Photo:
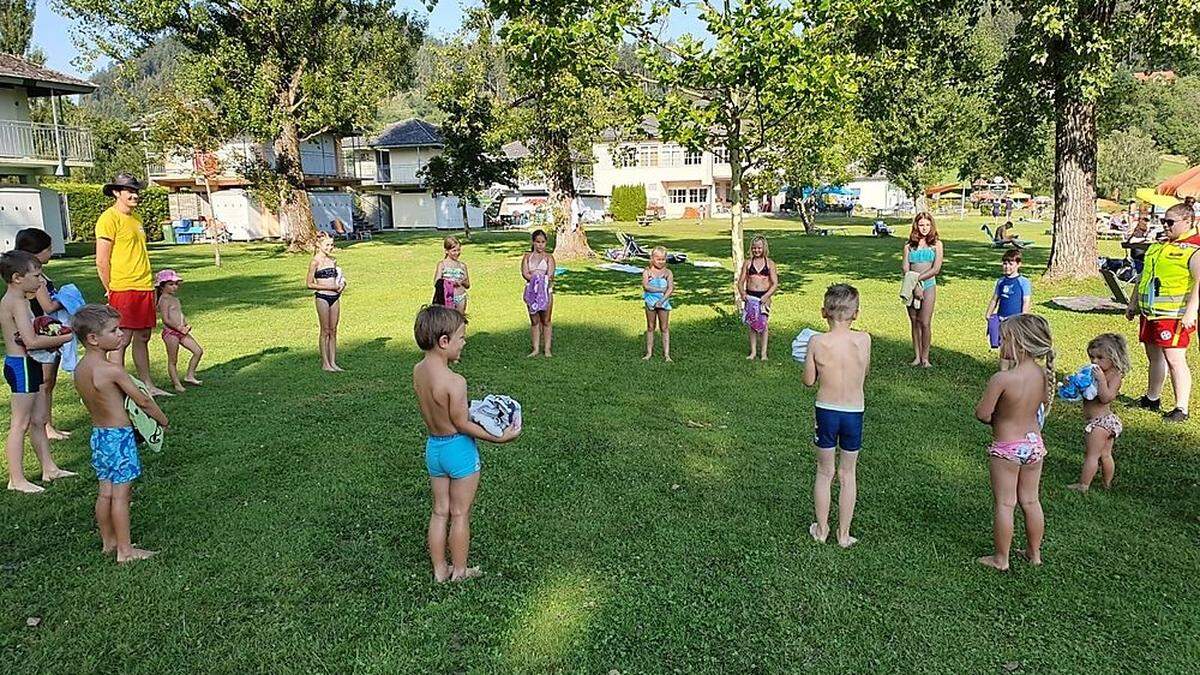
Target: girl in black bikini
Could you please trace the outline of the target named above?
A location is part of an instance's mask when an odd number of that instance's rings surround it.
[[[307,281],[308,288],[314,291],[315,303],[320,326],[319,347],[323,370],[330,372],[343,372],[336,362],[336,351],[337,329],[340,317],[340,297],[346,286],[346,282],[332,255],[334,247],[333,239],[326,233],[320,233],[317,240],[317,247],[309,267]]]
[[[757,359],[768,360],[768,352],[769,330],[766,324],[766,315],[769,310],[771,299],[778,288],[778,279],[776,265],[769,257],[768,246],[764,236],[758,235],[753,238],[751,244],[751,258],[746,261],[738,277],[738,291],[744,306],[750,297],[752,303],[758,302],[762,311],[761,332],[752,327],[749,332],[750,346],[749,360]]]

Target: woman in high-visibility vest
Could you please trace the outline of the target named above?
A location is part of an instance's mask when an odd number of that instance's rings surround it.
[[[1161,221],[1165,228],[1166,241],[1152,244],[1147,251],[1142,271],[1135,283],[1136,288],[1125,314],[1131,320],[1140,314],[1139,337],[1144,346],[1149,362],[1147,393],[1137,402],[1140,407],[1157,411],[1161,409],[1161,395],[1166,375],[1170,373],[1177,406],[1163,417],[1169,422],[1185,422],[1188,418],[1191,378],[1186,359],[1186,350],[1196,329],[1198,307],[1200,307],[1200,233],[1197,229],[1197,219],[1191,205],[1179,204],[1170,208]]]

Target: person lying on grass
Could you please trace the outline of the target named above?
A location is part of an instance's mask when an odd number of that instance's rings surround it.
[[[514,423],[497,438],[469,418],[466,380],[449,368],[449,363],[458,361],[465,345],[466,318],[460,311],[442,306],[425,306],[416,316],[413,336],[425,355],[413,368],[413,384],[422,416],[429,433],[425,451],[426,466],[430,477],[433,499],[427,539],[434,577],[437,582],[461,581],[483,575],[479,567],[467,567],[470,536],[470,515],[480,477],[481,462],[475,439],[507,444],[521,433],[520,423]],[[450,565],[446,564],[447,530],[449,534]]]
[[[817,465],[813,491],[815,520],[808,530],[815,542],[824,543],[830,533],[828,522],[836,451],[841,448],[839,476],[839,525],[837,540],[840,547],[849,548],[858,540],[849,534],[857,497],[856,464],[862,441],[863,416],[865,407],[864,384],[870,365],[871,338],[868,333],[850,330],[858,316],[860,295],[854,287],[846,284],[835,284],[826,291],[822,311],[830,329],[827,333],[815,335],[810,339],[804,369],[804,385],[818,387],[815,408],[815,444]]]
[[[123,330],[119,327],[120,313],[107,305],[89,304],[81,308],[72,319],[73,329],[84,346],[86,354],[80,361],[74,374],[75,386],[91,416],[93,424],[91,439],[92,461],[99,483],[95,512],[105,555],[115,554],[118,564],[148,558],[155,552],[134,547],[131,542],[130,507],[132,483],[142,473],[136,438],[125,404],[126,396],[166,429],[169,425],[168,419],[151,396],[140,390],[122,366],[105,360],[107,353],[120,348]]]
[[[1046,450],[1041,433],[1042,421],[1052,402],[1055,388],[1054,353],[1049,325],[1044,318],[1030,314],[1020,314],[1006,319],[1001,324],[1001,357],[1015,363],[1011,369],[996,373],[990,380],[975,410],[976,418],[992,427],[993,441],[988,448],[990,480],[994,498],[994,553],[977,559],[980,564],[1002,571],[1008,570],[1016,504],[1020,503],[1026,525],[1027,549],[1016,551],[1017,555],[1033,565],[1042,564],[1040,548],[1044,530],[1044,517],[1039,495],[1040,481]],[[1045,359],[1044,367],[1036,362]]]

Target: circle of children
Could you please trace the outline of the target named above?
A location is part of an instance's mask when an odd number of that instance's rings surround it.
[[[2,255],[0,270],[8,286],[1,316],[6,344],[5,375],[12,391],[12,419],[7,448],[11,489],[34,493],[43,490],[22,476],[23,439],[28,431],[46,482],[75,475],[54,464],[48,440],[67,436],[54,428],[49,410],[60,357],[75,353],[63,345],[78,340],[86,353],[74,366],[75,384],[93,420],[92,460],[101,485],[95,509],[104,551],[123,562],[153,555],[130,544],[129,501],[131,483],[140,473],[133,417],[150,418],[164,429],[168,422],[145,387],[124,372],[124,349],[133,341],[139,373],[148,381],[145,316],[131,321],[127,303],[114,301],[115,279],[105,279],[111,305],[78,305],[41,273],[51,254],[49,237],[39,230],[22,230],[14,250]],[[999,351],[1000,370],[988,382],[974,413],[992,428],[993,442],[987,449],[994,502],[994,552],[977,560],[982,565],[1007,571],[1017,503],[1026,521],[1027,547],[1015,554],[1029,564],[1040,565],[1044,523],[1038,488],[1046,449],[1040,432],[1056,395],[1083,401],[1085,458],[1075,490],[1086,493],[1098,472],[1106,489],[1114,480],[1113,446],[1123,427],[1111,407],[1131,366],[1124,337],[1114,333],[1101,334],[1088,343],[1089,364],[1058,386],[1054,369],[1055,353],[1048,321],[1029,312],[1033,292],[1029,280],[1020,275],[1021,251],[1012,249],[1003,255],[1002,273],[985,313],[991,346]],[[417,312],[413,335],[424,356],[413,368],[413,385],[429,435],[424,454],[434,496],[426,541],[436,582],[480,577],[480,568],[467,566],[471,512],[482,467],[476,440],[506,444],[521,434],[520,406],[504,396],[469,402],[465,379],[451,370],[465,346],[470,277],[458,240],[449,236],[434,274],[434,302]],[[859,309],[858,290],[841,282],[826,289],[822,310],[828,332],[803,331],[793,343],[793,356],[803,363],[804,385],[817,387],[814,442],[816,457],[811,538],[824,544],[832,533],[829,520],[833,479],[839,478],[837,544],[847,549],[857,542],[850,529],[856,503],[856,461],[863,442],[864,382],[870,368],[871,337],[851,328]],[[1150,386],[1138,405],[1156,410],[1166,371],[1171,372],[1178,408],[1165,416],[1169,420],[1186,419],[1190,379],[1182,354],[1195,327],[1200,285],[1200,239],[1191,210],[1168,212],[1166,240],[1152,246],[1127,315],[1142,317],[1139,334],[1151,364]],[[910,318],[915,367],[929,368],[932,319],[944,250],[932,214],[918,213],[903,248],[900,296]],[[749,334],[749,359],[767,359],[769,306],[780,284],[765,238],[757,235],[736,284]],[[540,229],[519,263],[530,322],[531,356],[552,356],[555,260]],[[321,235],[306,278],[318,312],[321,368],[335,372],[339,300],[348,283],[335,259],[333,238]],[[184,392],[183,383],[199,384],[194,372],[200,355],[176,296],[181,278],[166,269],[154,277],[174,388]],[[658,247],[642,275],[647,360],[653,356],[654,332],[660,332],[664,359],[670,361],[669,318],[675,285],[664,248]],[[182,383],[173,363],[181,345],[195,353]],[[70,328],[42,320],[69,308]]]

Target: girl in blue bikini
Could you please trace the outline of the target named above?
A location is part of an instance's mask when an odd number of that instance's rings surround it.
[[[655,326],[661,333],[664,361],[670,362],[669,314],[671,309],[670,298],[674,291],[673,274],[666,266],[666,249],[660,246],[653,249],[651,256],[651,265],[644,270],[642,276],[643,298],[647,323],[646,338],[646,353],[642,360],[648,360],[652,357]]]
[[[316,309],[320,325],[319,346],[323,370],[330,372],[343,372],[336,362],[336,352],[337,330],[340,317],[340,297],[346,286],[345,278],[332,255],[334,244],[332,237],[323,232],[318,235],[315,253],[308,270],[307,287],[314,292]]]
[[[903,250],[902,273],[906,274],[911,271],[918,273],[918,282],[914,293],[921,301],[919,309],[908,308],[915,357],[911,366],[931,367],[929,356],[931,340],[931,325],[936,297],[936,278],[943,264],[943,245],[939,238],[933,216],[927,212],[920,212],[915,216],[909,237]]]

